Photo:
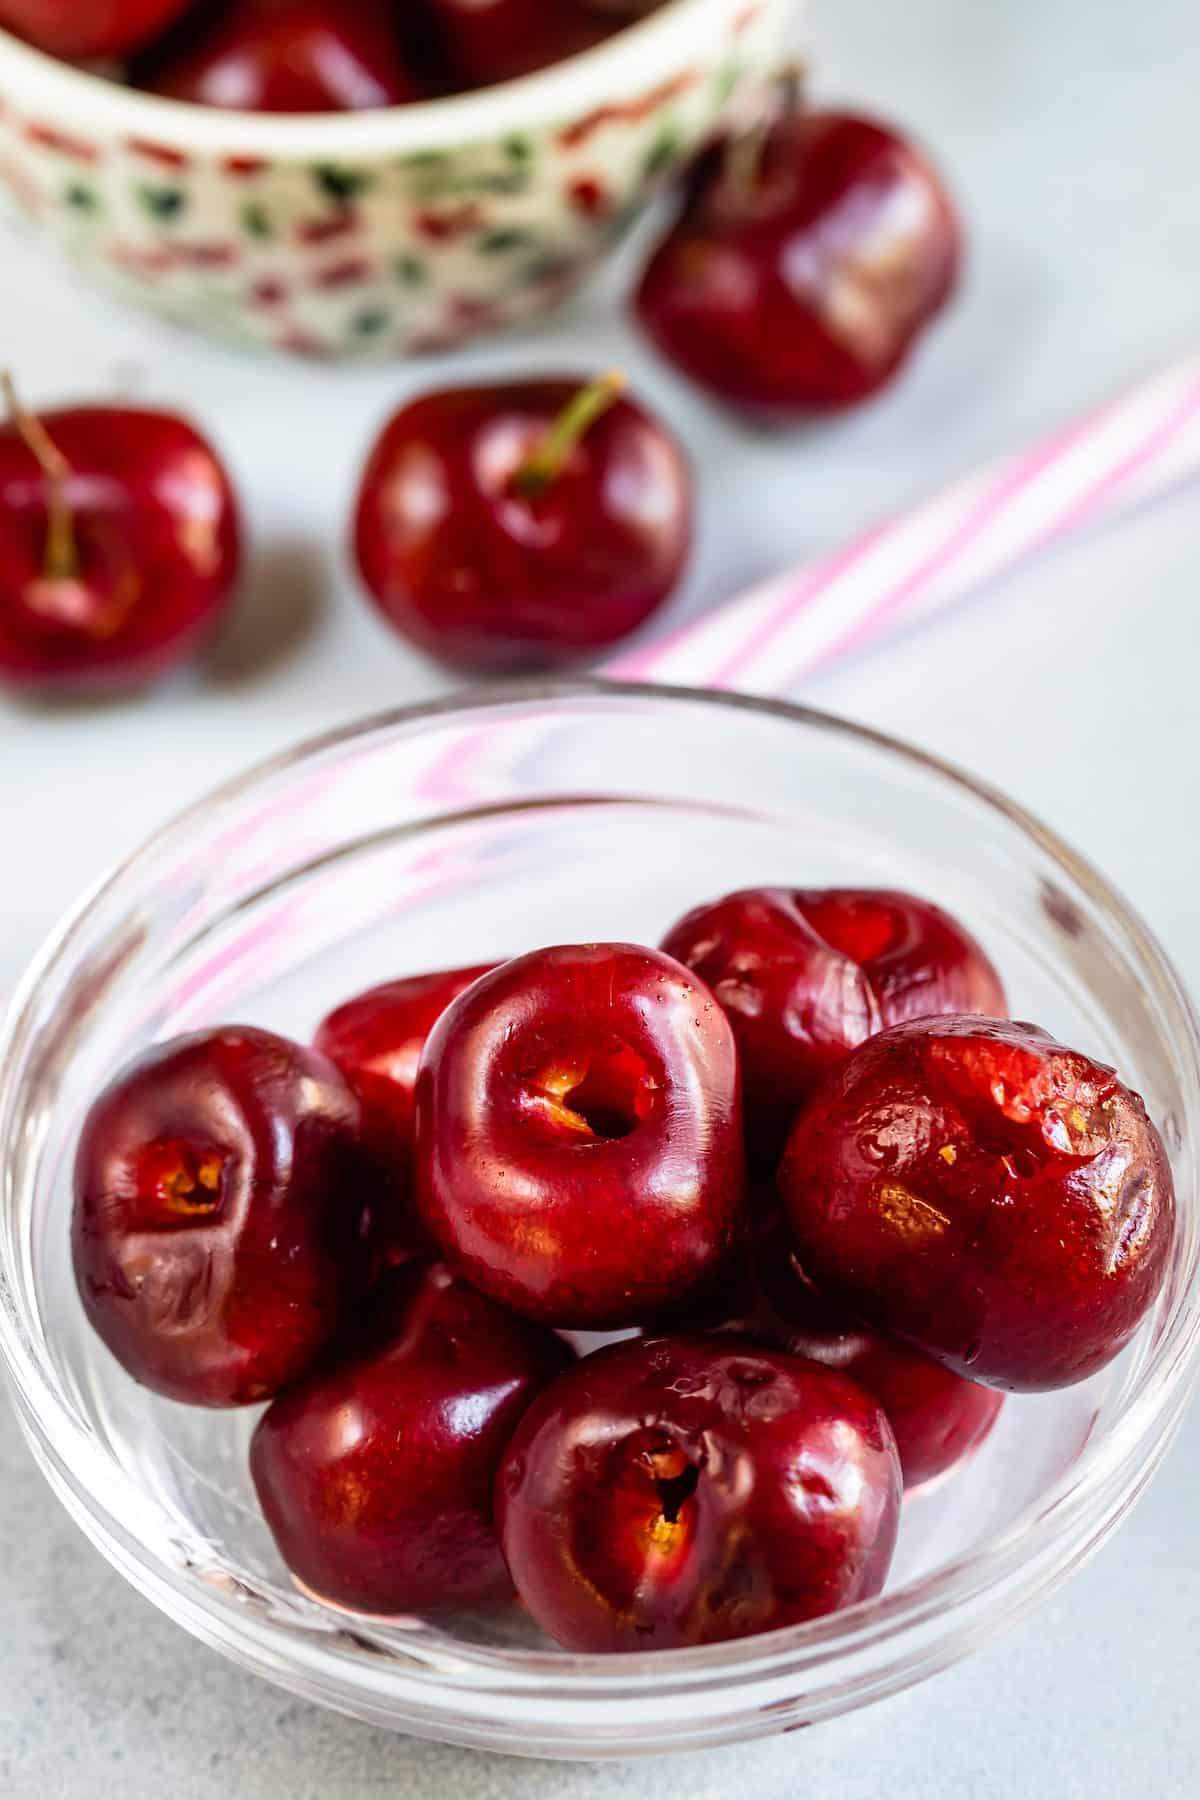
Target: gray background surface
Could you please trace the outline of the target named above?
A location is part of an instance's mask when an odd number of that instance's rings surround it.
[[[552,328],[461,358],[464,369],[620,362],[687,434],[705,497],[700,553],[684,604],[695,609],[784,562],[828,548],[874,516],[1046,428],[1196,344],[1200,333],[1200,24],[1189,0],[822,0],[810,32],[820,93],[878,106],[922,132],[945,161],[972,221],[974,256],[964,303],[899,390],[861,415],[807,436],[762,440],[731,426],[651,359],[611,306],[622,273]],[[938,1680],[853,1720],[779,1741],[652,1765],[587,1768],[511,1763],[385,1736],[293,1702],[195,1645],[132,1593],[82,1540],[42,1486],[0,1402],[0,1794],[22,1800],[356,1799],[391,1789],[417,1800],[600,1800],[620,1792],[702,1800],[735,1792],[766,1800],[807,1792],[842,1800],[1183,1798],[1200,1794],[1200,1559],[1197,1530],[1200,1418],[1195,1411],[1146,1501],[1085,1572],[1021,1628]],[[0,706],[0,815],[4,841],[0,990],[9,986],[55,916],[101,867],[180,805],[252,758],[353,714],[438,691],[440,679],[388,638],[353,596],[339,546],[358,455],[384,412],[440,370],[340,373],[250,362],[92,301],[18,243],[0,240],[2,353],[37,400],[120,391],[195,409],[226,445],[255,521],[255,576],[246,618],[206,671],[130,708],[36,715]],[[939,625],[808,684],[805,698],[919,740],[1006,787],[1093,856],[1143,910],[1194,985],[1200,984],[1200,844],[1196,828],[1199,494],[1194,490],[1118,531],[1048,560]]]

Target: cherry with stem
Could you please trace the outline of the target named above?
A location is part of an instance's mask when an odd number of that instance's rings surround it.
[[[411,402],[393,416],[371,452],[359,489],[354,546],[364,585],[396,630],[454,668],[481,673],[552,667],[606,650],[642,625],[669,597],[684,570],[691,544],[692,488],[686,456],[670,432],[628,393],[623,375],[613,370],[594,379],[528,379],[434,392]]]
[[[141,686],[185,658],[214,626],[232,594],[240,560],[238,505],[229,477],[211,444],[188,421],[170,413],[109,404],[77,405],[38,416],[21,401],[12,372],[0,371],[0,393],[8,418],[0,421],[0,685],[32,697]]]
[[[782,422],[835,412],[862,403],[900,373],[918,339],[952,297],[962,257],[962,233],[954,202],[928,156],[899,131],[866,116],[800,107],[794,76],[783,88],[781,105],[740,143],[716,145],[695,165],[678,219],[646,265],[634,304],[642,325],[664,355],[698,384],[742,413]]]

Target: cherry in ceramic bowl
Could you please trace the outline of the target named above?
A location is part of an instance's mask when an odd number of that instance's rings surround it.
[[[132,1584],[181,1624],[252,1671],[370,1722],[439,1739],[525,1754],[591,1758],[696,1747],[822,1721],[915,1682],[974,1648],[1052,1589],[1114,1527],[1163,1457],[1189,1393],[1200,1324],[1200,1218],[1197,1211],[1200,1045],[1196,1018],[1163,953],[1104,879],[1017,808],[918,752],[822,715],[785,705],[663,689],[558,682],[394,713],[316,742],[250,773],[165,829],[84,901],[40,955],[12,1006],[0,1054],[0,1340],[22,1426],[57,1495]],[[440,967],[490,962],[543,943],[658,940],[689,907],[734,885],[882,886],[930,896],[964,922],[1002,973],[1014,1011],[1116,1067],[1145,1098],[1173,1161],[1179,1220],[1165,1284],[1142,1328],[1121,1357],[1078,1387],[1008,1398],[989,1437],[954,1473],[906,1499],[893,1569],[882,1595],[823,1619],[728,1644],[600,1657],[557,1650],[518,1608],[383,1620],[320,1606],[293,1586],[254,1501],[246,1457],[256,1409],[220,1414],[180,1406],[134,1384],[89,1328],[76,1294],[69,1255],[70,1171],[80,1117],[112,1071],[149,1043],[232,1018],[306,1040],[333,1005],[377,982]]]
[[[660,8],[592,49],[499,87],[367,112],[288,116],[230,111],[163,98],[58,62],[0,30],[0,188],[46,245],[66,255],[87,281],[150,309],[246,346],[335,358],[394,357],[424,350],[447,350],[482,333],[530,319],[559,303],[607,256],[661,186],[704,142],[762,95],[789,47],[799,0],[665,0]]]

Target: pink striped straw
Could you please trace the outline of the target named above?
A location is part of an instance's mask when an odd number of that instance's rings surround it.
[[[1182,360],[1030,449],[966,478],[917,506],[871,527],[841,550],[767,581],[688,626],[617,658],[603,670],[612,677],[781,694],[814,670],[901,628],[931,616],[1083,529],[1116,519],[1137,505],[1200,473],[1200,355]]]

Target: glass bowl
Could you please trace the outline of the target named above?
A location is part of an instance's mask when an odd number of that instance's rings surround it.
[[[818,1722],[922,1680],[1029,1609],[1097,1547],[1143,1488],[1169,1444],[1186,1400],[1198,1333],[1197,1125],[1200,1119],[1197,1021],[1169,964],[1137,918],[1089,866],[1022,811],[951,769],[886,738],[795,706],[690,691],[558,682],[397,712],[316,741],[243,777],[174,822],[93,891],[38,958],[13,1006],[0,1056],[0,1334],[20,1420],[51,1485],[84,1530],[134,1586],[202,1640],[289,1689],[377,1724],[452,1742],[526,1754],[593,1757],[708,1745]],[[292,1588],[254,1505],[244,1458],[253,1416],[180,1408],[138,1387],[114,1364],[87,1326],[72,1283],[68,1239],[72,1146],[88,1100],[115,1067],[146,1042],[231,1018],[305,1036],[334,1001],[384,976],[488,959],[554,940],[656,939],[696,901],[753,882],[899,885],[934,897],[965,919],[1002,967],[1016,1012],[1117,1065],[1146,1098],[1165,1135],[1178,1180],[1179,1228],[1170,1273],[1153,1315],[1121,1359],[1080,1388],[1008,1401],[993,1437],[965,1467],[908,1501],[893,1575],[883,1597],[809,1625],[713,1648],[602,1659],[556,1651],[519,1614],[383,1621],[336,1613]]]

